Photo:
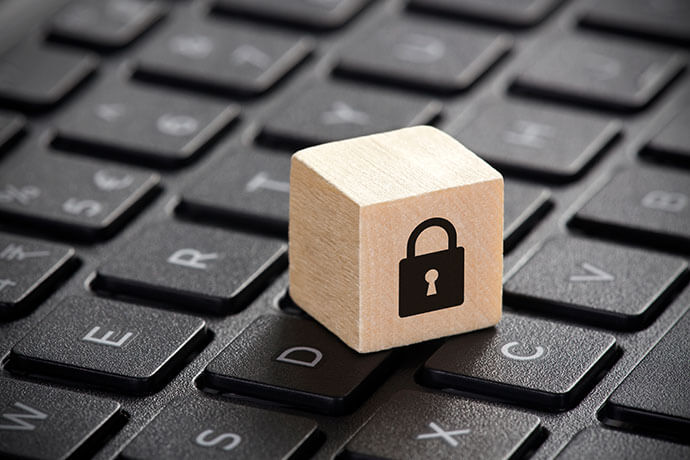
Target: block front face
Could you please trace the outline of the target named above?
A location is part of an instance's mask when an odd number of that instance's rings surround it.
[[[491,326],[498,322],[501,314],[502,272],[503,179],[492,179],[410,198],[364,207],[361,212],[361,238],[360,268],[361,290],[360,321],[360,351],[374,351]],[[432,225],[420,233],[416,241],[414,257],[409,258],[407,249],[408,241],[417,226],[431,218],[441,218],[430,223],[448,222],[457,235],[457,242],[449,247],[448,232],[440,226]]]

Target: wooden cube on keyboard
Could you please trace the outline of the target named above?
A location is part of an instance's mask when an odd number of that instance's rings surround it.
[[[438,129],[426,126],[419,126],[320,145],[299,151],[292,157],[289,225],[290,295],[299,306],[358,352],[371,352],[492,326],[500,320],[502,303],[503,211],[503,178],[498,172],[458,142]]]

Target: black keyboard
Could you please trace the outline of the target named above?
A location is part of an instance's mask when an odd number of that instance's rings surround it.
[[[690,41],[690,3],[684,0],[226,0],[190,1],[141,0],[0,0],[0,458],[196,459],[207,458],[535,458],[690,458],[690,287],[690,83],[686,71]],[[289,297],[287,248],[289,155],[303,146],[418,124],[436,124],[505,174],[505,315],[497,327],[384,352],[358,356],[302,311]]]

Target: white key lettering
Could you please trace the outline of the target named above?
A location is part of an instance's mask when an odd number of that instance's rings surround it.
[[[367,113],[356,110],[343,101],[334,101],[330,110],[322,113],[320,118],[322,124],[328,125],[339,124],[347,124],[368,125],[370,121],[370,117]]]
[[[512,352],[511,349],[521,344],[518,342],[509,342],[501,347],[501,352],[505,357],[513,360],[522,361],[528,361],[537,359],[543,356],[545,352],[544,348],[540,346],[536,346],[533,354],[527,355],[519,355]]]
[[[428,426],[435,432],[430,433],[426,433],[418,435],[416,439],[425,439],[442,438],[446,442],[453,447],[457,447],[459,442],[453,437],[461,435],[468,434],[472,431],[469,429],[464,429],[452,431],[445,431],[438,425],[434,422],[430,422]]]
[[[205,254],[196,249],[188,248],[184,248],[179,250],[178,250],[167,259],[167,262],[173,264],[196,269],[206,270],[209,266],[204,261],[219,259],[219,253],[209,253]]]
[[[430,63],[439,60],[444,56],[446,49],[445,43],[436,38],[431,36],[414,33],[405,36],[399,43],[396,43],[393,49],[393,55],[399,60],[415,63]]]
[[[0,291],[3,291],[6,287],[15,286],[16,286],[16,282],[13,281],[9,279],[0,279]]]
[[[195,118],[184,115],[180,115],[164,114],[158,118],[156,125],[159,131],[164,134],[174,136],[187,136],[197,131],[199,124]]]
[[[211,439],[205,439],[209,436],[213,434],[213,430],[207,429],[199,434],[195,439],[195,443],[200,446],[207,447],[212,447],[229,440],[222,448],[223,450],[228,451],[232,450],[240,444],[242,439],[239,435],[232,433],[223,433]]]
[[[34,186],[29,185],[19,188],[8,183],[3,190],[0,190],[0,202],[11,203],[15,202],[24,205],[28,205],[33,200],[39,197],[41,192],[39,188]]]
[[[118,120],[124,116],[126,111],[125,106],[122,104],[114,103],[98,104],[95,109],[95,113],[98,118],[106,122],[114,122]]]
[[[45,257],[50,255],[50,251],[26,251],[22,245],[18,245],[10,243],[0,252],[0,260],[13,261],[13,260],[22,261],[29,258]]]
[[[263,70],[269,67],[272,62],[270,56],[261,50],[249,44],[243,44],[234,49],[231,55],[231,61],[237,65],[241,65],[248,64],[260,69]]]
[[[570,276],[569,281],[572,282],[578,282],[601,281],[612,281],[616,278],[602,269],[595,266],[586,262],[580,266],[589,273],[586,275],[574,275]]]
[[[209,37],[201,35],[179,35],[171,38],[169,42],[169,48],[174,53],[188,58],[199,59],[203,59],[210,55],[214,47],[213,41]]]
[[[129,340],[134,336],[134,332],[127,332],[118,339],[120,340],[110,339],[116,332],[111,330],[107,331],[99,337],[95,336],[101,328],[99,326],[95,326],[81,339],[84,341],[91,342],[103,345],[119,348],[123,347],[125,343]]]
[[[64,202],[62,208],[64,212],[75,215],[79,215],[83,214],[89,217],[94,217],[101,213],[103,209],[102,204],[92,199],[80,200],[75,198],[71,198]]]
[[[308,367],[314,368],[323,358],[323,354],[318,349],[310,347],[302,346],[297,346],[286,349],[276,358],[276,361]],[[305,351],[313,355],[312,361],[306,361],[299,359],[289,357],[290,354],[301,351]]]
[[[112,175],[108,170],[98,170],[95,174],[93,179],[96,186],[100,189],[106,191],[111,191],[123,189],[128,187],[134,182],[134,177],[129,174],[119,177]]]
[[[11,413],[7,412],[2,414],[2,418],[10,421],[14,424],[6,424],[0,425],[0,430],[20,430],[31,431],[35,430],[36,426],[26,420],[43,420],[47,418],[47,414],[20,402],[15,402],[13,406],[25,412],[23,413]]]
[[[502,133],[502,140],[509,144],[524,146],[537,149],[543,148],[550,139],[554,138],[556,133],[555,129],[547,125],[535,122],[524,120],[516,120],[512,125],[510,129]]]
[[[261,189],[265,189],[285,193],[289,193],[289,182],[277,181],[269,178],[268,173],[262,171],[254,176],[245,186],[245,190],[251,193]]]
[[[669,192],[658,190],[654,190],[645,195],[641,201],[642,206],[652,209],[657,209],[665,211],[677,213],[683,210],[687,204],[688,198],[687,196],[681,193]]]

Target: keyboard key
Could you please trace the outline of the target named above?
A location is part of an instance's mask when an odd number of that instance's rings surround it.
[[[518,182],[511,180],[504,180],[504,251],[508,251],[514,247],[520,239],[524,237],[535,224],[547,213],[551,206],[550,192],[544,188]]]
[[[411,391],[403,391],[398,393],[373,416],[345,447],[345,458],[368,459],[399,458],[414,459],[445,458],[473,458],[498,459],[519,458],[539,443],[542,432],[539,417],[463,399]]]
[[[511,48],[512,40],[507,34],[499,35],[478,29],[459,28],[455,25],[434,21],[414,19],[403,19],[377,26],[374,32],[364,36],[344,50],[336,71],[342,74],[383,82],[440,92],[453,92],[467,89],[496,63]]]
[[[642,154],[656,160],[668,161],[677,163],[686,166],[690,166],[690,130],[687,129],[690,125],[690,108],[685,107],[657,132],[644,148]]]
[[[79,44],[98,49],[116,49],[126,46],[147,30],[162,17],[164,10],[160,3],[148,0],[109,0],[98,2],[94,2],[90,0],[81,0],[71,3],[55,15],[50,24],[50,37],[62,41]]]
[[[504,284],[504,300],[509,305],[526,309],[533,309],[555,316],[562,316],[602,327],[617,329],[642,328],[648,321],[686,281],[688,265],[683,259],[647,251],[563,236],[550,239],[519,268]]]
[[[0,378],[0,457],[7,458],[40,459],[50,459],[85,458],[91,456],[95,443],[114,430],[124,421],[120,411],[120,405],[116,402],[41,385]]]
[[[621,423],[674,438],[687,443],[687,435],[690,430],[690,400],[687,396],[687,384],[690,373],[690,362],[687,358],[690,347],[690,316],[687,312],[632,371],[610,397],[604,409],[605,420],[617,426]]]
[[[575,460],[591,458],[605,458],[609,460],[644,460],[653,458],[674,459],[690,458],[690,447],[647,437],[595,427],[591,427],[580,432],[560,451],[556,458],[558,460]]]
[[[379,89],[367,89],[359,87],[323,83],[310,86],[284,105],[275,113],[268,116],[261,133],[261,141],[291,149],[295,149],[337,140],[360,136],[420,124],[428,124],[438,116],[441,110],[441,103],[417,96],[399,94]]]
[[[72,239],[95,240],[112,236],[143,205],[156,189],[159,179],[158,175],[121,167],[114,167],[103,163],[35,150],[41,147],[28,146],[25,151],[20,152],[15,162],[0,170],[0,217],[8,224],[13,224],[23,229],[30,227],[35,231]]]
[[[186,164],[225,129],[238,115],[239,107],[204,98],[194,98],[153,88],[116,84],[104,84],[81,100],[81,104],[73,107],[61,116],[58,122],[58,132],[53,144],[59,148],[78,151],[90,155],[107,155],[120,160],[129,160],[164,167],[174,167]]]
[[[73,262],[74,250],[69,247],[45,243],[8,234],[0,233],[0,319],[16,317],[27,313],[27,308],[34,306],[61,277],[74,266]]]
[[[224,459],[229,457],[250,459],[284,459],[301,458],[318,444],[317,423],[305,418],[261,409],[233,404],[220,400],[198,397],[192,397],[187,399],[178,399],[169,404],[124,450],[122,458],[130,460],[147,460],[179,458],[198,459]]]
[[[96,69],[98,61],[94,55],[58,48],[41,46],[32,42],[26,42],[12,48],[0,57],[0,104],[21,110],[40,110],[49,108],[59,102],[71,92]]]
[[[173,24],[146,45],[136,59],[137,63],[136,76],[145,79],[223,93],[245,95],[257,95],[271,88],[307,57],[313,48],[312,41],[296,35],[261,29],[240,23],[224,23],[216,21],[187,20]]]
[[[563,0],[411,0],[411,7],[446,15],[453,15],[518,27],[528,27],[536,24],[546,17]]]
[[[639,0],[601,0],[592,4],[591,8],[587,10],[582,18],[581,23],[586,26],[610,30],[621,33],[647,37],[683,44],[690,44],[690,30],[688,26],[690,19],[690,4],[685,0],[665,0],[661,1]]]
[[[9,369],[17,373],[53,377],[63,381],[105,388],[118,391],[144,393],[161,387],[173,372],[201,343],[205,334],[205,321],[189,316],[147,308],[142,306],[86,297],[69,297],[60,303],[51,314],[25,336],[11,351]]]
[[[423,377],[426,383],[439,388],[450,388],[512,403],[554,410],[563,410],[573,407],[589,390],[598,374],[609,365],[615,353],[616,343],[614,336],[546,321],[506,314],[496,327],[458,336],[449,340],[426,361],[423,371]]]
[[[336,415],[350,412],[371,393],[373,387],[383,378],[391,352],[381,352],[369,354],[357,354],[319,324],[311,320],[292,317],[262,316],[253,322],[220,353],[206,368],[204,376],[209,386],[217,390],[233,392],[298,407],[307,410]]]
[[[99,267],[94,287],[120,296],[148,299],[170,305],[182,306],[196,311],[223,314],[237,312],[258,291],[272,274],[283,268],[287,245],[277,239],[174,222],[153,225],[131,240],[130,244]]]
[[[283,0],[279,2],[272,0],[217,0],[216,5],[217,10],[234,15],[238,15],[276,22],[285,23],[296,26],[318,29],[337,29],[346,23],[368,4],[369,0]]]
[[[220,163],[214,163],[198,181],[184,191],[177,212],[194,219],[206,219],[221,223],[237,223],[258,226],[263,230],[272,230],[287,236],[289,203],[289,183],[290,157],[279,153],[257,150],[243,150],[223,158]]]
[[[621,129],[620,122],[585,114],[558,109],[551,109],[540,106],[502,101],[487,104],[479,108],[467,111],[450,130],[462,143],[503,172],[522,174],[531,179],[538,178],[561,182],[577,179],[599,157],[619,134]]]
[[[598,233],[615,239],[626,240],[657,247],[685,251],[690,247],[690,175],[658,169],[644,168],[636,168],[619,172],[577,212],[570,223],[574,226],[584,230]]]
[[[513,87],[516,91],[542,97],[558,99],[579,104],[598,106],[606,109],[626,111],[640,110],[649,104],[671,81],[684,67],[681,55],[670,51],[632,43],[586,38],[569,38],[553,45],[541,56],[527,67],[515,80]]]
[[[0,112],[0,152],[7,148],[8,145],[23,131],[25,123],[25,119],[21,116],[5,112]]]

